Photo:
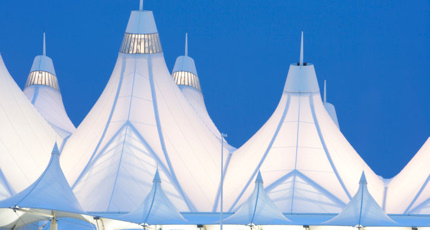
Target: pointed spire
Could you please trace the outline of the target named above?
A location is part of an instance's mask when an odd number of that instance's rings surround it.
[[[324,104],[326,104],[326,80],[324,80]]]
[[[159,174],[158,167],[154,176],[153,183],[161,183],[161,180]]]
[[[52,152],[52,154],[55,154],[60,155],[59,149],[57,143],[58,142],[55,142]]]
[[[43,56],[46,56],[46,45],[45,32],[43,34]]]
[[[263,178],[262,180],[261,172],[259,171],[255,181],[255,183],[263,183]]]
[[[143,11],[143,0],[140,0],[139,5],[139,10],[142,11]]]
[[[367,184],[367,179],[366,179],[364,171],[363,171],[360,179],[359,184]]]
[[[303,49],[303,32],[302,30],[301,36],[301,40],[300,55],[300,66],[303,66],[303,54],[304,56]]]
[[[188,37],[186,32],[185,41],[185,56],[188,56]]]

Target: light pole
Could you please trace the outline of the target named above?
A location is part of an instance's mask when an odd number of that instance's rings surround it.
[[[223,183],[224,177],[223,156],[223,148],[224,138],[228,137],[227,136],[227,134],[221,133],[221,174],[220,197],[220,230],[223,230]]]

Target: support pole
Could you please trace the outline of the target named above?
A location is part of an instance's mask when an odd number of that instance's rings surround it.
[[[50,230],[57,230],[58,226],[57,225],[56,216],[55,218],[55,213],[56,212],[52,211],[53,218],[52,216],[51,221]]]

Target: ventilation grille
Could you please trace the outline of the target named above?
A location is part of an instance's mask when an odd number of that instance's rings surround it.
[[[199,79],[197,76],[190,72],[182,71],[177,71],[172,74],[174,80],[177,85],[184,85],[193,87],[200,91],[201,91],[200,82],[199,84]]]
[[[56,76],[48,72],[44,71],[32,71],[34,72],[30,72],[25,87],[32,85],[45,85],[60,91],[58,81]]]
[[[121,47],[120,51],[121,53],[130,54],[146,54],[161,53],[162,51],[158,33],[150,34],[135,34],[125,33],[123,41]]]

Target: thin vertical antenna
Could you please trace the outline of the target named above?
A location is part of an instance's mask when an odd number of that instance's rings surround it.
[[[46,56],[46,46],[45,33],[43,33],[43,56]]]
[[[324,104],[326,104],[326,80],[324,80]]]
[[[143,0],[140,0],[139,6],[139,10],[142,11],[143,11]]]
[[[303,66],[303,54],[304,56],[303,51],[303,32],[302,30],[301,36],[301,40],[300,55],[300,66]]]
[[[186,32],[185,41],[185,56],[188,56],[188,37]]]

